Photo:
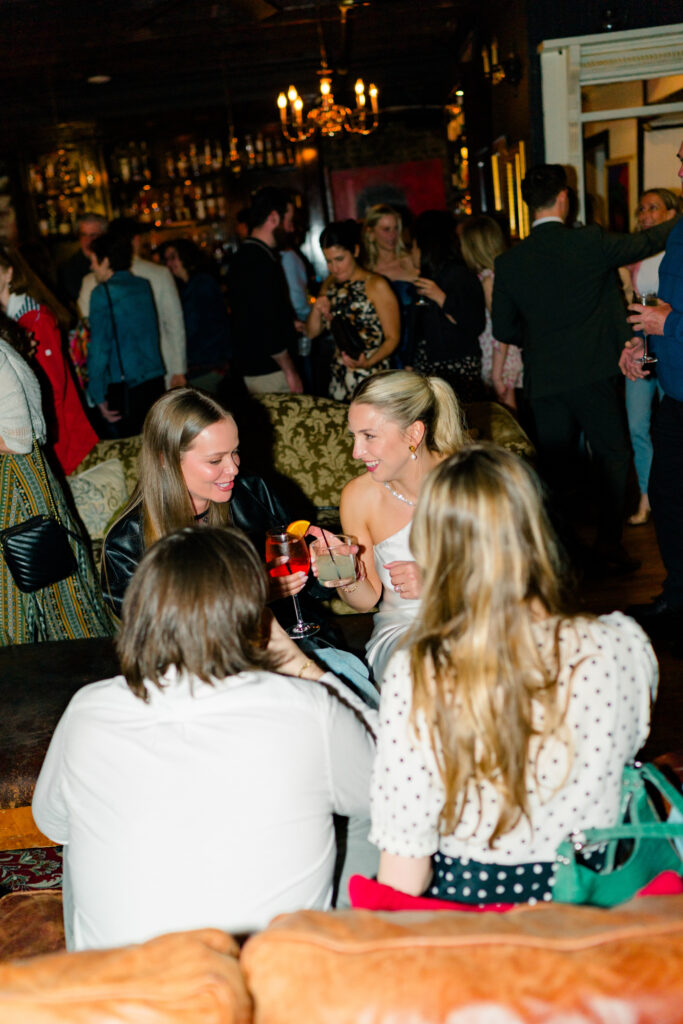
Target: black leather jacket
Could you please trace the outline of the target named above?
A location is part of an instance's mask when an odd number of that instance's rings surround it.
[[[238,475],[230,502],[233,524],[245,532],[260,554],[264,554],[266,532],[300,517],[261,476]],[[104,541],[101,574],[101,581],[104,598],[116,615],[120,617],[124,594],[144,552],[141,507],[137,506],[115,524],[108,533]],[[329,593],[311,578],[300,596],[303,617],[312,619],[323,626],[327,623],[321,611],[310,598],[329,597]],[[280,623],[286,626],[294,621],[293,602],[287,598],[272,602],[270,606]],[[336,638],[323,628],[320,635],[332,641]]]

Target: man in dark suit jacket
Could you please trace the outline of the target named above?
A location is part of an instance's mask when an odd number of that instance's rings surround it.
[[[608,234],[596,225],[572,230],[565,225],[570,203],[565,172],[560,165],[539,165],[530,169],[522,183],[522,194],[534,217],[530,237],[496,259],[492,309],[493,335],[500,342],[522,346],[524,362],[524,386],[534,418],[541,469],[562,509],[572,488],[578,435],[583,430],[598,471],[603,493],[597,496],[600,510],[596,550],[608,566],[626,570],[636,568],[620,545],[630,450],[622,400],[618,388],[618,361],[629,332],[616,270],[620,266],[638,261],[663,249],[673,221],[634,235]]]

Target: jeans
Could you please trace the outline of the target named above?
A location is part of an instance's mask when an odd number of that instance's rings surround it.
[[[651,425],[652,407],[656,391],[661,401],[663,392],[656,379],[649,379],[626,380],[626,407],[630,437],[633,450],[635,468],[641,495],[647,495],[653,454],[651,435]]]

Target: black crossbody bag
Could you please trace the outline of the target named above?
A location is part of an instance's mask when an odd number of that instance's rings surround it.
[[[0,532],[0,541],[5,561],[19,590],[25,593],[31,593],[58,582],[76,573],[78,568],[69,540],[69,534],[81,542],[82,537],[67,528],[61,523],[45,468],[42,452],[34,435],[33,450],[42,473],[53,515],[36,515],[23,522]]]

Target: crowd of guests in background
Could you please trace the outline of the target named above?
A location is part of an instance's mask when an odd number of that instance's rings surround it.
[[[222,282],[202,250],[187,238],[166,239],[153,260],[142,258],[142,227],[132,222],[83,218],[79,250],[60,271],[61,295],[79,317],[76,366],[70,366],[59,332],[65,309],[13,250],[0,249],[0,496],[4,527],[55,509],[72,534],[77,571],[30,598],[19,592],[4,561],[0,566],[0,643],[112,635],[116,631],[122,675],[81,689],[59,722],[36,788],[33,813],[41,831],[66,848],[65,919],[70,949],[136,942],[164,931],[212,925],[239,932],[259,927],[280,911],[330,905],[335,879],[358,869],[399,891],[478,907],[552,900],[555,848],[572,830],[609,824],[618,817],[621,770],[646,739],[658,675],[654,655],[642,628],[621,613],[599,618],[577,612],[568,595],[569,568],[534,470],[508,451],[467,439],[461,404],[492,396],[535,429],[540,467],[558,500],[567,489],[564,459],[582,430],[605,490],[596,550],[618,571],[630,570],[620,548],[625,471],[616,363],[628,329],[615,271],[624,263],[637,293],[657,289],[655,259],[675,218],[676,204],[656,189],[641,198],[639,236],[609,236],[597,228],[570,231],[568,191],[561,167],[532,168],[522,186],[535,223],[531,238],[512,248],[498,219],[429,210],[415,218],[384,204],[367,210],[364,221],[332,221],[318,238],[329,275],[317,285],[300,250],[294,199],[277,188],[262,188],[241,218],[246,233]],[[267,579],[261,555],[266,531],[297,517],[271,483],[241,467],[238,428],[250,429],[229,411],[236,394],[308,391],[346,402],[355,455],[367,471],[345,485],[339,506],[342,529],[354,538],[354,579],[338,582],[338,597],[356,612],[379,607],[363,663],[330,639],[296,646],[285,633],[293,594],[311,603],[328,594],[303,572]],[[138,486],[105,539],[100,583],[61,486],[98,439],[143,433]],[[192,875],[198,834],[204,837],[202,877],[179,893],[175,880]],[[639,523],[646,518],[646,472],[640,467]],[[332,813],[347,818],[347,841],[335,837]],[[641,421],[656,389],[638,400]]]

